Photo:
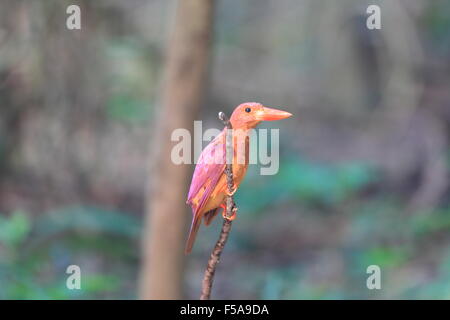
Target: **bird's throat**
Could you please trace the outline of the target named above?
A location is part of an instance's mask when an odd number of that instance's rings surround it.
[[[249,162],[249,142],[251,133],[251,129],[233,129],[233,165],[242,165],[247,166]]]

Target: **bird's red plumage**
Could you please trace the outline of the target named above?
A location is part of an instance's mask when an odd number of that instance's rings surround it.
[[[191,250],[199,227],[203,217],[207,226],[218,212],[220,207],[224,207],[224,203],[228,190],[226,179],[224,172],[226,163],[226,127],[202,152],[196,165],[188,195],[187,202],[192,207],[193,218],[185,251],[188,254]],[[233,129],[233,175],[234,183],[237,189],[245,174],[248,166],[248,150],[249,141],[248,136],[249,130],[253,128],[260,122],[266,120],[276,120],[289,117],[291,114],[284,111],[268,108],[258,103],[251,102],[239,105],[233,113],[230,119]],[[245,152],[245,156],[242,157],[241,151]],[[237,159],[245,159],[244,163]]]

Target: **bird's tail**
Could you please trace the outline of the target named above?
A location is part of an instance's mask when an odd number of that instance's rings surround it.
[[[189,254],[191,251],[199,228],[201,224],[201,215],[194,215],[194,216],[190,229],[188,238],[186,244],[185,250],[185,254]]]

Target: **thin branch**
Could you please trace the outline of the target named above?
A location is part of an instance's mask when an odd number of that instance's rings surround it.
[[[221,254],[224,248],[230,232],[232,224],[230,219],[237,210],[237,208],[234,202],[233,196],[227,196],[226,203],[226,218],[224,220],[219,238],[212,252],[207,265],[202,283],[202,290],[200,298],[202,300],[209,300],[211,293],[214,277],[217,265],[219,263]],[[231,193],[234,185],[233,180],[232,160],[233,156],[232,135],[232,128],[231,123],[226,115],[222,112],[219,112],[219,118],[227,128],[226,133],[226,163],[225,172],[227,179],[228,192]]]

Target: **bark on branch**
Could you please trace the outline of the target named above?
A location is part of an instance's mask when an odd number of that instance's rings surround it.
[[[232,222],[229,218],[232,217],[237,208],[234,202],[233,196],[227,196],[226,203],[226,218],[224,220],[219,238],[212,252],[207,265],[202,283],[202,290],[200,298],[202,300],[209,300],[210,298],[215,272],[220,259],[221,254],[224,248],[231,230]],[[219,112],[219,118],[227,128],[226,133],[226,163],[225,172],[227,179],[227,184],[229,193],[232,192],[234,184],[233,179],[232,160],[233,156],[232,133],[232,126],[227,116],[223,112]]]

